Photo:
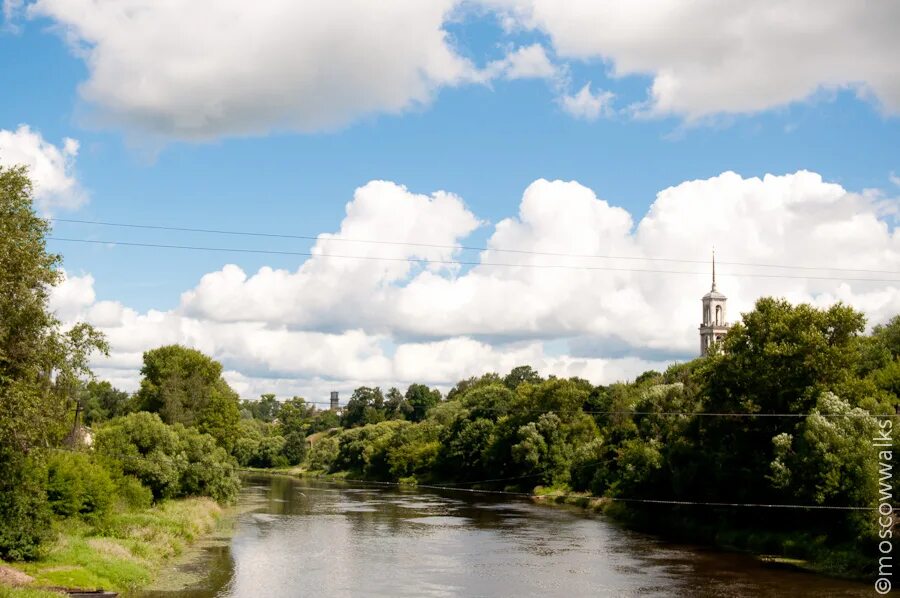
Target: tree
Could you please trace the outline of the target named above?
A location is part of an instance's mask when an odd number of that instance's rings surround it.
[[[279,416],[280,404],[274,394],[263,394],[257,401],[246,400],[241,402],[241,408],[248,410],[253,418],[267,422],[271,422]]]
[[[181,423],[212,435],[220,445],[230,450],[237,431],[237,425],[240,417],[238,396],[221,376],[222,370],[221,364],[197,350],[177,345],[169,345],[145,352],[141,385],[136,397],[141,410],[158,413],[165,423]]]
[[[79,400],[83,409],[83,420],[85,425],[90,425],[127,414],[132,410],[133,405],[129,394],[113,387],[109,381],[98,381],[92,380],[83,386],[79,393]]]
[[[315,407],[309,404],[301,397],[294,397],[282,404],[279,411],[278,426],[283,436],[294,433],[305,437],[311,425],[315,412]]]
[[[543,381],[540,375],[530,366],[526,365],[522,365],[512,369],[503,380],[504,385],[511,390],[515,390],[521,383],[529,383],[534,384]]]
[[[37,216],[33,209],[32,186],[24,167],[0,168],[0,415],[0,557],[27,558],[35,556],[38,547],[48,534],[46,496],[40,473],[42,469],[40,449],[57,444],[68,431],[76,381],[90,374],[86,364],[92,351],[107,349],[103,337],[87,325],[77,325],[64,334],[48,306],[49,290],[61,280],[60,257],[47,251],[45,242],[50,223]]]
[[[315,407],[306,403],[302,397],[294,397],[282,404],[279,413],[278,426],[284,439],[282,454],[290,465],[298,465],[305,457],[307,449],[306,436],[311,426],[315,411]]]
[[[410,419],[414,410],[410,403],[396,387],[391,387],[388,391],[385,403],[385,414],[388,419]]]
[[[384,397],[379,387],[358,387],[352,394],[343,412],[342,421],[342,427],[354,427],[379,422],[385,420],[384,407]]]
[[[422,384],[413,384],[408,387],[405,397],[406,401],[411,409],[408,419],[412,421],[420,421],[426,418],[428,410],[437,405],[441,399],[440,391],[436,389],[431,389]]]
[[[776,504],[812,494],[791,482],[785,487],[787,471],[776,471],[783,465],[790,470],[796,461],[785,454],[786,449],[818,455],[805,461],[807,468],[819,457],[827,460],[809,472],[814,480],[828,479],[831,474],[820,475],[820,467],[832,468],[835,464],[831,448],[823,445],[831,442],[836,433],[809,416],[822,407],[842,413],[844,408],[822,398],[833,393],[852,410],[865,397],[852,395],[860,388],[856,383],[860,352],[859,336],[865,327],[863,315],[840,303],[822,310],[808,305],[793,305],[784,300],[765,298],[758,300],[754,310],[743,315],[743,322],[733,325],[721,345],[722,351],[705,359],[697,371],[705,398],[699,410],[712,413],[765,414],[789,414],[793,416],[729,417],[694,417],[682,434],[675,434],[667,449],[671,483],[678,495],[697,500]],[[763,525],[784,529],[836,529],[845,518],[841,513],[744,513],[740,525]],[[850,495],[829,491],[821,494],[822,504],[830,506],[862,506],[845,502]],[[735,513],[719,515],[731,518],[726,525],[738,525]],[[797,439],[813,440],[811,434],[830,439],[806,443]],[[799,484],[802,476],[789,476]]]

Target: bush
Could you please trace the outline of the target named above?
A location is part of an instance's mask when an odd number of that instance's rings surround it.
[[[48,470],[47,495],[49,504],[54,513],[63,517],[80,516],[87,518],[96,518],[108,512],[116,498],[116,487],[108,471],[93,461],[88,455],[81,453],[57,451],[51,454],[48,460]]]
[[[279,467],[287,465],[287,461],[282,455],[285,443],[285,439],[280,436],[269,436],[260,439],[257,449],[251,458],[249,464],[254,467],[265,468]]]
[[[223,447],[217,445],[213,437],[176,424],[175,428],[181,439],[183,450],[188,462],[180,477],[180,495],[208,496],[220,502],[230,501],[237,495],[240,485],[234,462]]]
[[[296,432],[290,432],[284,438],[284,446],[282,450],[282,454],[290,465],[297,465],[303,461],[307,452],[307,445],[306,438],[302,433]]]
[[[94,445],[97,452],[115,473],[133,476],[150,489],[155,499],[175,497],[179,494],[180,484],[180,474],[187,464],[183,454],[179,450],[179,439],[173,428],[163,423],[158,415],[145,412],[140,412],[112,420],[98,429],[95,435]]]
[[[38,557],[40,544],[51,536],[50,516],[51,512],[48,506],[44,486],[46,479],[46,469],[39,459],[33,456],[28,456],[0,447],[0,558],[7,560],[30,560]]]
[[[153,499],[152,491],[141,483],[138,479],[132,476],[123,476],[118,480],[117,487],[117,492],[121,502],[124,507],[135,510],[147,508],[151,506]]]
[[[339,442],[337,436],[326,436],[318,439],[311,447],[308,454],[308,467],[311,470],[324,471],[329,471],[337,458],[339,453]]]
[[[243,437],[236,440],[232,449],[232,453],[240,466],[250,466],[255,459],[260,447],[260,439],[252,437]]]
[[[239,486],[234,459],[209,436],[178,424],[171,426],[164,424],[156,414],[140,412],[113,420],[99,428],[95,437],[95,450],[114,472],[122,476],[132,476],[151,490],[154,500],[192,495],[206,495],[223,502],[235,498]]]

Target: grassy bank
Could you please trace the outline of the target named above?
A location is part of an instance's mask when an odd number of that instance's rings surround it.
[[[213,500],[208,498],[188,498],[165,501],[148,509],[111,514],[102,521],[93,525],[73,518],[57,523],[58,536],[41,558],[35,561],[4,564],[35,578],[28,588],[0,588],[0,597],[33,598],[56,595],[30,589],[36,587],[72,587],[123,591],[141,587],[149,583],[164,564],[181,553],[188,545],[212,529],[224,510]]]

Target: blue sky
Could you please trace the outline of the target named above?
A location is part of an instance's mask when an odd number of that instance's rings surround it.
[[[12,132],[25,123],[48,143],[61,146],[64,138],[76,138],[80,146],[68,172],[89,200],[75,210],[53,209],[60,218],[311,235],[338,231],[355,190],[373,180],[393,181],[417,195],[443,190],[458,195],[482,225],[457,241],[478,245],[490,242],[496,222],[517,216],[525,189],[536,179],[576,181],[613,206],[624,208],[637,224],[663,189],[691,180],[707,180],[732,170],[745,179],[808,170],[854,194],[873,188],[888,202],[899,193],[889,176],[900,171],[900,119],[877,79],[867,86],[866,69],[843,80],[823,76],[820,84],[788,101],[774,99],[761,109],[729,109],[727,103],[693,118],[688,107],[635,117],[635,107],[648,100],[658,70],[613,77],[630,58],[619,49],[575,49],[553,25],[523,25],[511,31],[502,27],[500,10],[449,10],[439,24],[455,54],[480,69],[519,48],[539,43],[558,73],[540,77],[497,76],[486,82],[445,82],[435,74],[426,99],[399,110],[361,109],[340,123],[316,127],[286,123],[282,115],[256,132],[230,132],[227,123],[199,140],[164,129],[148,130],[146,122],[117,114],[115,81],[100,81],[93,96],[79,87],[100,79],[105,33],[50,1],[11,9],[0,39],[0,128]],[[51,248],[62,253],[70,276],[91,276],[95,301],[114,301],[137,312],[179,310],[181,293],[195,287],[202,276],[234,263],[250,276],[263,266],[295,271],[304,259],[292,256],[224,254],[51,242]],[[141,231],[58,223],[53,234],[63,237],[308,251],[312,241],[239,238],[157,231]],[[599,116],[578,116],[563,108],[563,101],[589,83],[591,90],[609,90],[615,96]],[[565,351],[557,347],[580,334],[546,333],[545,344],[551,354]],[[152,56],[132,67],[152,77]],[[715,238],[686,257],[704,257]],[[65,37],[65,27],[82,45],[78,52]],[[396,345],[396,329],[378,343]],[[878,216],[892,234],[894,222],[882,213]],[[797,256],[783,255],[780,263],[803,263]],[[665,354],[687,354],[679,342]],[[740,86],[754,84],[737,81],[734,96],[748,93]],[[621,355],[621,343],[610,343],[610,354]],[[803,289],[815,298],[828,289]],[[320,67],[329,69],[328,55],[320,56]],[[731,222],[732,228],[766,224]],[[588,346],[603,346],[604,333]],[[479,255],[462,253],[460,258],[477,260]],[[358,322],[345,329],[370,329]]]

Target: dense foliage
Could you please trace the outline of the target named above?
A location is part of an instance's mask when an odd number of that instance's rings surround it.
[[[56,521],[75,518],[100,528],[124,510],[149,507],[152,500],[178,496],[205,495],[224,501],[234,497],[238,487],[233,457],[226,451],[235,437],[239,415],[237,396],[220,377],[221,366],[198,352],[180,347],[164,347],[145,354],[144,381],[136,398],[94,379],[88,365],[92,353],[108,351],[104,337],[85,323],[63,329],[47,305],[51,288],[61,280],[60,257],[45,250],[49,223],[34,212],[31,183],[24,168],[0,168],[0,558],[17,560],[37,558],[53,536]],[[168,425],[150,413],[127,414],[140,409],[159,411],[175,425]],[[93,426],[97,442],[93,448],[84,425]]]
[[[50,288],[59,280],[59,256],[47,252],[45,242],[49,224],[35,214],[32,203],[32,187],[24,168],[0,168],[0,415],[0,557],[27,558],[36,556],[40,543],[49,536],[49,509],[45,492],[46,474],[41,451],[64,441],[74,422],[75,391],[80,378],[89,375],[87,360],[92,350],[106,351],[104,339],[87,325],[77,325],[64,332],[47,306]]]

